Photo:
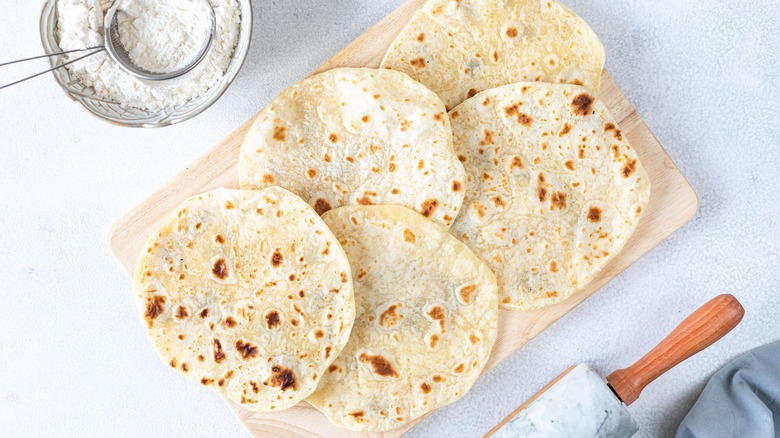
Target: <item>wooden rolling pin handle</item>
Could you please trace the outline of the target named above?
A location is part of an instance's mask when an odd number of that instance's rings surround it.
[[[615,371],[606,378],[609,384],[627,406],[637,400],[643,389],[657,378],[678,364],[711,345],[731,331],[743,319],[745,309],[733,295],[724,294],[713,299],[701,307],[687,318],[650,352],[630,367]]]

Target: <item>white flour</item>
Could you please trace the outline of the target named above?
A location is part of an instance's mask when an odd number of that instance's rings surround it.
[[[210,20],[204,3],[197,2],[193,4],[192,0],[169,0],[165,1],[145,0],[120,0],[117,18],[121,42],[130,55],[131,60],[138,66],[155,73],[165,73],[174,71],[183,67],[198,54],[206,41],[210,27]]]
[[[103,52],[68,66],[72,76],[86,86],[94,88],[98,97],[128,106],[155,111],[185,103],[199,96],[217,83],[228,67],[239,36],[240,9],[236,0],[210,0],[216,16],[216,31],[211,49],[205,60],[192,71],[181,77],[165,81],[144,81],[124,72]],[[208,28],[208,20],[198,0],[118,0],[123,2],[121,9],[128,12],[118,16],[122,42],[138,65],[154,72],[173,71],[196,55]],[[114,0],[57,0],[59,46],[63,51],[103,45],[103,17]],[[70,54],[68,59],[74,59],[84,54]]]

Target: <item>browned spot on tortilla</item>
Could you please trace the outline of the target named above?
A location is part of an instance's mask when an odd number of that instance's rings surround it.
[[[338,365],[333,364],[329,366],[328,371],[328,372],[332,373],[337,371],[341,369],[340,368]]]
[[[370,355],[363,352],[359,357],[360,362],[370,365],[374,374],[385,377],[391,377],[396,378],[400,376],[387,359],[380,355]]]
[[[518,36],[518,32],[517,28],[513,27],[509,27],[506,31],[506,35],[511,38],[514,38]]]
[[[251,385],[252,390],[255,394],[259,393],[259,391],[260,389],[258,384],[254,381],[249,381],[250,387]]]
[[[432,334],[430,337],[429,344],[431,349],[435,348],[440,338],[439,337],[437,334]]]
[[[514,156],[510,164],[510,170],[516,167],[520,169],[524,169],[524,165],[521,158],[518,156]]]
[[[443,122],[444,120],[444,113],[437,113],[433,116],[433,120],[439,122]]]
[[[332,348],[331,346],[327,346],[324,348],[325,358],[327,359],[329,358],[331,353]]]
[[[186,307],[184,306],[179,306],[176,314],[176,318],[181,319],[188,318],[189,314]]]
[[[226,357],[223,350],[221,342],[219,339],[214,338],[213,341],[214,355],[214,359],[216,363],[221,363]]]
[[[617,144],[613,144],[610,149],[611,149],[613,157],[613,158],[617,160],[619,158],[620,154],[619,146]]]
[[[205,386],[206,386],[214,382],[214,380],[205,377],[201,379],[201,384]]]
[[[453,369],[454,373],[459,374],[464,372],[465,370],[465,364],[462,363]]]
[[[365,196],[364,197],[356,199],[356,202],[360,205],[373,205],[373,203],[371,199],[369,197]]]
[[[422,203],[421,214],[427,217],[431,217],[438,208],[440,202],[436,199],[428,199]]]
[[[459,294],[462,299],[464,303],[470,303],[472,295],[475,293],[477,288],[476,285],[467,285],[460,289]]]
[[[331,133],[328,138],[330,142],[334,143],[338,142],[339,138],[339,137],[337,134],[333,133]]]
[[[200,317],[202,318],[205,318],[209,316],[209,312],[210,313],[208,308],[204,308],[200,313]]]
[[[638,216],[642,213],[643,210],[641,206],[637,206],[635,214]]]
[[[556,291],[547,291],[549,292],[545,292],[544,297],[549,299],[553,298],[557,298],[559,295],[560,294]]]
[[[239,339],[235,342],[235,346],[236,350],[240,353],[244,360],[253,359],[260,355],[260,351],[259,347],[247,341],[243,341]]]
[[[314,335],[316,339],[322,339],[324,336],[324,332],[321,330],[319,329],[315,331]]]
[[[230,210],[236,207],[234,205],[231,201],[226,201],[225,205],[224,206],[226,210]]]
[[[636,172],[637,162],[637,160],[627,160],[624,164],[623,168],[621,170],[621,174],[623,178],[628,178]]]
[[[527,127],[531,125],[534,121],[532,117],[520,111],[519,109],[522,104],[520,103],[516,103],[512,105],[504,108],[504,113],[509,117],[513,116],[516,117],[518,123],[522,125]]]
[[[343,283],[347,283],[348,281],[348,276],[346,272],[341,272],[340,274],[341,282]]]
[[[232,328],[236,326],[237,324],[236,320],[232,317],[227,317],[224,322],[224,327],[227,328]]]
[[[592,112],[593,103],[595,102],[595,99],[590,95],[586,93],[582,93],[573,98],[571,105],[571,108],[574,114],[582,116],[586,116]]]
[[[463,155],[458,155],[458,158],[461,163],[462,163],[466,162],[467,158]]]
[[[551,260],[549,264],[549,271],[553,273],[557,273],[559,269],[558,268],[557,263],[555,260]]]
[[[490,104],[491,100],[489,97],[486,97],[484,101],[482,103],[483,106],[488,106]]]
[[[408,228],[404,230],[404,239],[406,242],[415,243],[416,241],[416,237],[414,233],[409,229]]]
[[[331,206],[324,198],[320,198],[315,201],[314,207],[315,211],[320,215],[322,215],[333,208]]]
[[[420,385],[421,390],[426,394],[430,393],[432,389],[430,385],[426,382],[425,382]]]
[[[212,274],[216,277],[222,280],[226,279],[229,274],[226,262],[224,258],[217,259],[212,268]]]
[[[492,131],[488,130],[484,130],[484,138],[480,143],[481,146],[485,146],[493,144],[495,144],[494,138],[494,134]]]
[[[409,64],[416,69],[421,69],[426,67],[426,62],[424,58],[423,57],[419,57],[409,61]]]
[[[273,254],[271,258],[271,265],[278,268],[282,264],[283,260],[283,256],[278,248]]]
[[[298,327],[299,325],[299,321],[296,319],[294,318],[290,320],[290,324],[294,327]]]
[[[568,123],[564,123],[564,125],[560,132],[559,133],[559,137],[564,137],[562,136],[566,135],[571,132],[572,126]]]
[[[273,175],[268,174],[264,174],[262,178],[262,182],[266,184],[273,184],[275,181],[275,177],[274,179]]]
[[[473,89],[469,89],[467,94],[468,98],[474,97],[478,92],[477,90],[472,88]]]
[[[176,368],[177,364],[176,360],[174,357],[170,362],[170,366],[174,368]]]
[[[587,218],[592,223],[597,223],[601,221],[602,210],[600,208],[593,206],[591,206],[589,210]]]
[[[276,126],[278,127],[274,127],[273,139],[279,141],[285,141],[286,139],[286,127],[280,127]]]
[[[538,182],[537,195],[540,202],[546,202],[548,195],[548,191],[546,187],[545,178],[543,174],[539,172],[538,177]]]
[[[147,302],[145,314],[146,319],[150,328],[152,327],[155,319],[156,319],[163,313],[164,309],[163,305],[166,303],[166,297],[160,296],[153,296],[155,297],[147,298]]]
[[[480,340],[481,339],[474,334],[472,333],[469,335],[469,339],[472,344],[477,344]]]
[[[604,132],[614,131],[612,133],[612,134],[615,139],[619,141],[622,141],[623,137],[622,136],[622,131],[616,127],[617,126],[613,123],[607,123],[604,128]]]
[[[401,131],[404,132],[408,131],[411,127],[413,123],[412,121],[406,119],[402,119],[399,124],[400,128]]]
[[[438,306],[434,306],[427,314],[434,320],[438,320],[440,325],[441,331],[443,333],[445,333],[445,316],[443,308]]]
[[[497,208],[502,208],[506,206],[506,202],[499,196],[497,196],[492,199],[492,200],[494,204]]]
[[[314,169],[311,168],[307,170],[307,174],[309,178],[313,178],[316,177],[317,173],[318,172]]]
[[[271,330],[278,328],[281,324],[281,318],[278,312],[274,310],[270,310],[265,316],[267,328]]]
[[[566,168],[572,171],[575,169],[574,161],[572,160],[568,160],[564,163]]]
[[[182,371],[187,372],[189,371],[189,365],[188,367],[187,363],[182,363],[180,368],[181,368]]]
[[[277,388],[284,391],[291,387],[294,391],[298,389],[297,379],[293,371],[280,365],[274,365],[271,369],[271,375],[262,383],[266,386]]]
[[[433,382],[437,383],[441,383],[446,381],[446,378],[437,374],[432,377]]]
[[[423,42],[425,39],[425,35],[424,33],[420,33],[417,37],[416,40],[419,42]]]
[[[333,160],[332,159],[330,155],[331,154],[325,154],[323,158],[324,161],[329,163]]]
[[[560,192],[556,192],[552,194],[551,201],[551,208],[552,210],[556,209],[561,210],[565,209],[567,206],[567,197],[566,193]]]
[[[399,320],[404,316],[398,314],[397,311],[399,305],[392,305],[385,310],[379,317],[379,324],[386,328],[390,328],[398,324]]]

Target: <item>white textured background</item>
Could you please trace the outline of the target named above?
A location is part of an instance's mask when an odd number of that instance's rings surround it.
[[[246,433],[217,395],[185,381],[162,365],[141,330],[131,292],[131,282],[111,256],[104,242],[109,224],[260,109],[283,88],[301,78],[400,4],[401,0],[255,0],[255,37],[247,64],[225,96],[207,112],[186,124],[161,130],[127,130],[96,120],[65,97],[49,76],[0,92],[0,436],[240,436]],[[734,292],[746,307],[746,318],[736,331],[704,353],[683,364],[649,387],[632,409],[641,424],[643,437],[670,437],[712,373],[740,352],[780,338],[779,248],[780,244],[780,30],[780,7],[775,0],[625,0],[568,0],[564,1],[589,21],[607,46],[607,68],[701,196],[701,212],[694,221],[481,380],[463,400],[439,411],[409,436],[479,436],[571,364],[588,361],[605,374],[640,357],[692,310],[720,292]],[[42,52],[38,34],[39,0],[2,0],[0,11],[0,62]],[[0,84],[44,66],[35,65],[0,68]]]

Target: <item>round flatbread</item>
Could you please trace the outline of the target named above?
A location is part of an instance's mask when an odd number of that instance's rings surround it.
[[[451,129],[444,105],[434,93],[402,73],[384,70],[360,69],[336,69],[308,78],[284,91],[260,113],[245,139],[240,156],[239,172],[241,188],[262,188],[278,185],[293,191],[309,203],[321,214],[333,208],[346,205],[390,204],[406,206],[449,228],[457,215],[463,199],[462,186],[465,176],[463,168],[453,153]]]
[[[346,343],[354,320],[354,302],[349,264],[338,242],[313,209],[295,195],[279,187],[260,191],[240,191],[221,189],[190,198],[160,227],[144,248],[135,272],[135,289],[143,324],[163,361],[190,380],[213,389],[247,409],[260,412],[281,410],[292,406],[312,393],[320,379]]]
[[[350,261],[355,285],[357,316],[349,343],[324,375],[317,391],[307,400],[337,425],[354,431],[375,432],[395,429],[437,408],[455,401],[464,395],[480,375],[488,359],[496,336],[498,320],[496,279],[490,269],[463,244],[448,234],[446,230],[411,210],[396,206],[353,206],[340,208],[327,213],[323,218],[340,240]]]
[[[451,111],[456,149],[469,174],[463,210],[451,231],[492,267],[498,278],[502,308],[526,310],[557,303],[588,284],[623,247],[634,231],[649,200],[651,188],[649,179],[637,156],[606,107],[581,86],[522,83],[485,91]]]
[[[450,109],[483,90],[523,81],[535,81],[584,85],[592,93],[597,93],[605,60],[605,51],[597,36],[586,22],[560,3],[552,0],[429,0],[417,13],[391,46],[382,63],[382,67],[404,72],[437,93]]]

